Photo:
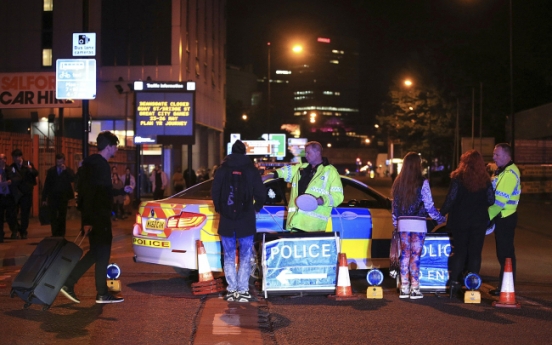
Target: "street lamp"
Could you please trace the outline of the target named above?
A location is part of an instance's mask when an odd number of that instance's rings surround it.
[[[295,45],[292,49],[293,52],[299,54],[297,53],[301,53],[303,49],[304,48],[300,45]]]

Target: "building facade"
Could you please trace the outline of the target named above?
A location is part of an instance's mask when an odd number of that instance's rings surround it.
[[[51,119],[52,133],[61,128],[61,135],[76,138],[84,136],[81,101],[70,102],[56,101],[54,97],[49,97],[55,72],[56,59],[72,59],[73,34],[87,32],[96,34],[97,95],[89,102],[90,128],[89,141],[93,142],[100,130],[112,130],[118,135],[123,145],[133,146],[134,110],[134,91],[132,87],[134,81],[192,81],[196,83],[195,107],[195,143],[192,147],[192,167],[196,170],[201,167],[210,167],[219,163],[222,157],[222,135],[225,121],[226,37],[225,0],[42,0],[21,0],[0,2],[0,40],[5,48],[0,57],[0,109],[6,130],[19,131],[26,127],[44,132],[40,119]],[[143,150],[143,164],[148,166],[161,163],[169,175],[175,166],[187,167],[188,151],[186,147],[170,145]],[[48,80],[43,84],[26,85],[30,81]]]

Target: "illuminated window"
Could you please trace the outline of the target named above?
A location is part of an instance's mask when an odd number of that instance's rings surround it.
[[[323,94],[326,95],[332,95],[335,94],[331,91],[323,91]]]
[[[43,0],[43,11],[53,11],[53,0]]]
[[[339,61],[337,60],[330,60],[329,62],[332,64],[339,64]]]
[[[52,66],[52,49],[50,48],[46,48],[48,49],[43,49],[42,56],[42,66],[46,67],[47,66]]]
[[[286,74],[284,75],[292,74],[292,72],[288,70],[276,70],[276,74]]]
[[[337,54],[344,54],[344,51],[340,50],[332,50],[332,53]]]

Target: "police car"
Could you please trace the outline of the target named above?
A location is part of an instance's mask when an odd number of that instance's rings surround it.
[[[196,245],[196,240],[201,240],[205,247],[211,271],[222,272],[222,251],[220,239],[217,233],[219,216],[215,211],[211,196],[212,179],[198,184],[168,198],[161,200],[142,202],[137,213],[132,237],[135,262],[171,266],[180,273],[198,269]],[[388,198],[361,182],[345,176],[341,176],[344,192],[344,203],[333,209],[326,231],[339,233],[341,251],[346,253],[350,269],[366,269],[374,267],[388,267],[390,240],[393,228],[391,218],[391,203]],[[290,190],[290,185],[281,179],[271,179],[264,182],[267,195],[265,204],[257,216],[257,232],[260,238],[263,233],[276,234],[288,232],[285,227]]]

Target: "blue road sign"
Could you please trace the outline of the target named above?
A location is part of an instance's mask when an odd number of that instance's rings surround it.
[[[70,99],[74,100],[91,99],[96,99],[96,59],[58,59],[56,62],[56,99]]]
[[[420,260],[420,288],[432,290],[445,290],[448,279],[448,261],[451,253],[450,236],[443,234],[427,234]]]
[[[337,273],[337,260],[339,249],[339,237],[328,237],[294,238],[280,239],[263,244],[263,287],[265,291],[290,290],[304,290],[331,291],[335,290]]]

